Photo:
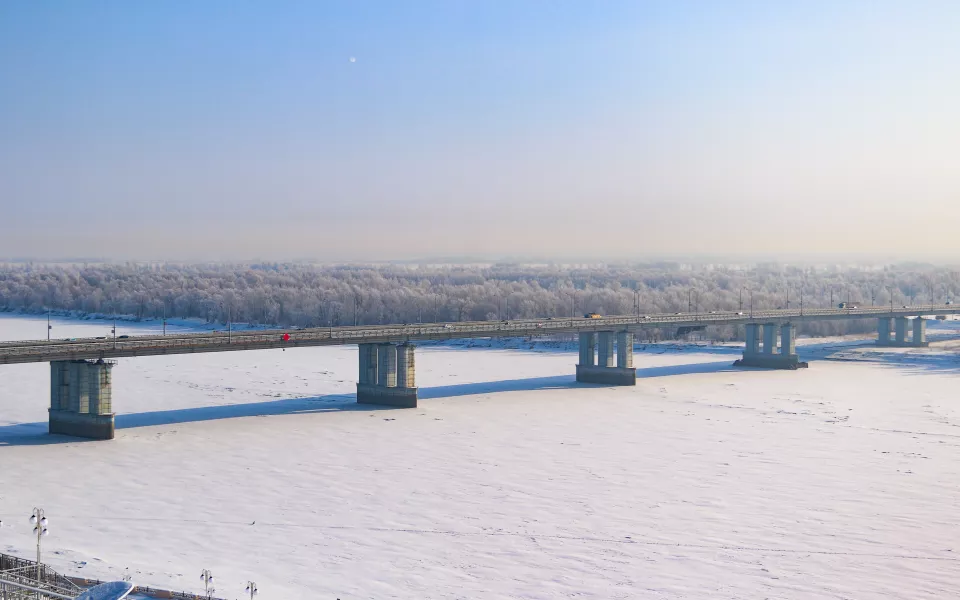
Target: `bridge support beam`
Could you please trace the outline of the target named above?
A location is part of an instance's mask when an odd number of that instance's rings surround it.
[[[904,317],[897,317],[895,320],[895,345],[901,346],[906,344],[907,326],[907,319]]]
[[[926,321],[921,317],[916,317],[911,321],[905,317],[897,317],[892,319],[895,324],[895,337],[891,340],[890,333],[890,318],[878,318],[878,336],[877,345],[889,347],[922,347],[930,345],[926,339]],[[912,331],[912,337],[907,336]]]
[[[796,356],[796,327],[793,325],[788,323],[781,325],[780,331],[780,356],[787,357]]]
[[[69,435],[79,437],[102,440],[113,439],[115,435],[115,416],[112,410],[112,368],[115,363],[108,361],[79,361],[54,361],[50,362],[51,372],[51,400],[49,412],[49,433]]]
[[[615,332],[598,332],[598,355],[597,366],[609,368],[615,366],[614,362],[615,358],[614,348]]]
[[[579,342],[579,350],[580,360],[576,367],[576,380],[580,382],[613,385],[636,385],[636,371],[633,366],[633,334],[625,331],[619,332],[611,332],[587,333],[580,333]],[[594,362],[595,338],[599,338],[599,360]],[[616,351],[614,351],[614,341],[616,341]],[[613,365],[616,357],[616,366]]]
[[[920,347],[929,345],[926,339],[926,320],[919,316],[913,320],[913,333],[911,341],[911,346]]]
[[[890,345],[891,339],[891,318],[878,318],[878,334],[877,345],[882,346],[886,346]]]
[[[777,327],[775,323],[767,323],[762,325],[763,337],[762,353],[766,355],[772,355],[776,352],[777,340]]]
[[[806,368],[808,364],[799,360],[796,350],[796,329],[794,325],[789,323],[779,325],[780,341],[780,350],[776,351],[777,330],[778,326],[774,322],[765,324],[745,324],[745,331],[746,343],[742,358],[734,362],[734,366],[743,366],[774,369],[791,369]],[[763,347],[761,352],[758,348],[758,338],[761,326],[763,330]]]
[[[581,332],[579,335],[579,360],[578,365],[583,366],[596,366],[596,357],[595,346],[596,334],[592,332]]]
[[[382,344],[359,344],[359,376],[357,386],[357,403],[385,405],[406,408],[415,408],[417,404],[417,388],[415,382],[415,356],[414,345],[407,343],[397,345],[389,343]]]
[[[889,333],[889,318],[882,318],[878,320],[878,336],[877,345],[891,347],[924,347],[929,345],[926,339],[926,321],[919,316],[912,319],[912,325],[907,317],[897,317],[893,319],[895,326],[895,337],[891,341]],[[912,337],[908,337],[908,333],[912,330]]]
[[[744,326],[745,336],[745,345],[744,356],[752,356],[760,353],[760,325],[756,324],[747,324]]]
[[[617,332],[617,367],[625,369],[630,369],[635,371],[633,366],[634,334],[631,332]]]

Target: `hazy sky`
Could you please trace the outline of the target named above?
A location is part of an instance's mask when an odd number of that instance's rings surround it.
[[[629,258],[684,253],[757,255],[856,253],[950,258],[960,253],[960,1],[940,1],[493,0],[56,2],[6,0],[0,4],[0,256],[248,259],[252,258],[383,259],[462,254]]]

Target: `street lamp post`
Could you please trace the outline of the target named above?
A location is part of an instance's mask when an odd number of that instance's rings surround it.
[[[258,591],[256,583],[252,581],[248,581],[247,586],[245,591],[249,594],[250,599],[253,600],[258,593]]]
[[[41,543],[42,537],[48,535],[48,530],[47,526],[48,522],[43,509],[39,508],[34,508],[30,518],[30,523],[34,525],[34,533],[36,536],[36,548],[37,552],[36,565],[36,578],[39,583],[41,575]]]
[[[212,595],[215,591],[215,588],[213,587],[214,579],[212,572],[208,569],[204,569],[201,574],[201,579],[205,585],[205,595],[208,599],[212,599]]]
[[[47,341],[49,342],[51,338],[51,333],[52,327],[50,323],[50,311],[48,308],[47,315]]]

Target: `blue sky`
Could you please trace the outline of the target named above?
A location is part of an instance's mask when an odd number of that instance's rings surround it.
[[[265,258],[370,259],[459,254],[627,258],[683,253],[752,254],[890,253],[906,256],[951,256],[960,251],[960,238],[948,226],[960,222],[960,177],[955,140],[960,139],[960,4],[953,2],[572,1],[300,2],[11,2],[0,3],[0,256],[107,256],[115,258]]]

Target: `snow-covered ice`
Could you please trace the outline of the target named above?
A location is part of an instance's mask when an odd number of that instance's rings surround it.
[[[418,409],[378,409],[354,404],[356,348],[319,348],[121,359],[113,374],[118,439],[102,443],[45,435],[50,371],[46,363],[0,367],[0,550],[31,556],[34,541],[26,518],[34,506],[44,507],[51,524],[43,555],[61,572],[119,580],[127,567],[139,584],[200,591],[199,570],[209,567],[217,577],[218,596],[240,597],[247,580],[255,579],[265,600],[284,598],[946,598],[960,596],[960,360],[948,341],[926,350],[883,350],[858,347],[856,342],[810,340],[800,351],[814,359],[806,371],[733,370],[731,348],[652,349],[637,353],[638,384],[634,389],[578,385],[573,380],[575,352],[432,347],[418,349],[417,365],[421,399]],[[0,339],[43,338],[45,318],[0,317]],[[57,336],[102,335],[108,324],[56,322]],[[128,323],[120,333],[144,331]]]

